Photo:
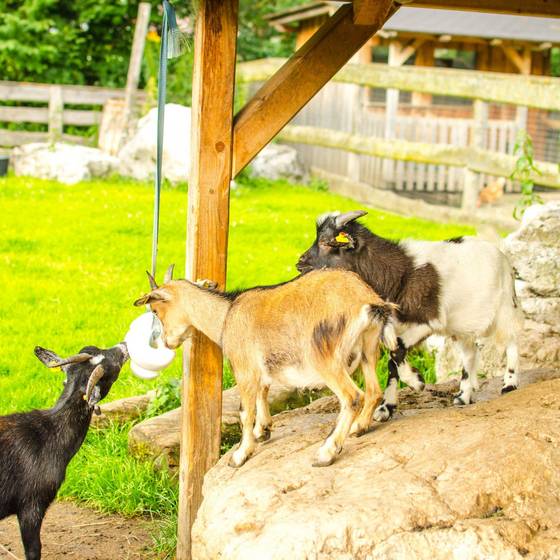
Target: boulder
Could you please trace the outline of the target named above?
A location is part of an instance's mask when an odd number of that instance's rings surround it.
[[[129,451],[138,458],[153,460],[156,466],[174,469],[179,466],[180,421],[180,407],[157,417],[147,419],[134,426],[129,433]],[[222,392],[222,445],[229,446],[238,440],[240,435],[239,415],[240,399],[237,386]],[[272,414],[291,408],[304,406],[313,398],[324,393],[316,391],[300,391],[273,383],[270,389],[269,396],[270,410]]]
[[[118,161],[115,157],[106,154],[99,149],[63,143],[29,143],[13,149],[12,162],[15,174],[19,176],[28,176],[56,180],[64,183],[71,184],[97,177],[104,177],[117,171]]]
[[[191,108],[176,104],[166,104],[165,109],[162,175],[172,182],[187,181],[190,165],[190,142]],[[155,172],[157,145],[157,108],[154,108],[138,122],[136,131],[119,152],[119,173],[124,176],[131,177],[140,180],[147,180],[154,177]]]
[[[503,245],[503,249],[510,259],[519,277],[534,295],[540,295],[549,297],[560,296],[560,202],[553,201],[542,205],[534,205],[528,208],[524,214],[520,228],[505,238]]]
[[[332,427],[335,416],[318,401],[308,407],[276,416],[270,441],[259,446],[255,454],[241,469],[231,469],[227,453],[205,477],[202,503],[192,530],[193,560],[265,558],[272,560],[295,559],[398,560],[417,559],[444,560],[560,559],[560,425],[560,382],[555,371],[532,377],[548,379],[498,398],[499,380],[491,381],[494,399],[461,408],[420,409],[382,425],[360,438],[350,438],[336,462],[328,468],[312,468],[313,456]]]
[[[153,399],[157,391],[150,391],[143,395],[128,397],[101,404],[99,415],[93,414],[91,422],[91,426],[98,428],[103,428],[108,426],[112,423],[125,423],[137,419],[145,413],[152,399]]]
[[[309,177],[300,160],[296,149],[286,145],[270,143],[266,146],[255,158],[251,163],[250,168],[251,175],[255,177],[260,177],[273,180],[280,179],[287,179],[296,182],[306,182]]]

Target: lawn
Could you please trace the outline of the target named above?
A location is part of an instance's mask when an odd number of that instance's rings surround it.
[[[53,404],[62,388],[62,373],[47,370],[33,355],[34,345],[43,345],[63,355],[77,351],[87,343],[107,347],[122,340],[132,319],[140,313],[131,303],[148,288],[145,272],[150,262],[153,194],[151,185],[120,180],[85,182],[71,187],[52,181],[10,177],[0,180],[0,205],[3,214],[0,224],[0,281],[6,297],[0,311],[0,336],[3,344],[0,359],[0,415]],[[315,216],[325,211],[358,209],[364,206],[314,187],[293,186],[288,182],[246,181],[232,191],[231,200],[228,288],[279,282],[294,277],[297,258],[313,241]],[[102,509],[131,515],[147,513],[173,515],[176,497],[175,487],[166,475],[153,473],[150,467],[126,455],[127,426],[97,432],[91,431],[81,451],[71,465],[62,493]],[[185,188],[165,188],[162,194],[159,258],[160,276],[169,263],[176,263],[179,275],[184,262],[187,198]],[[411,237],[437,240],[474,232],[472,227],[437,223],[371,210],[363,221],[380,235],[395,238]],[[109,398],[114,399],[147,391],[155,386],[154,382],[140,381],[125,367]],[[180,358],[176,360],[159,381],[180,376]],[[224,382],[233,383],[230,374]]]

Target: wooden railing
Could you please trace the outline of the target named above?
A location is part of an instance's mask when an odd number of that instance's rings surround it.
[[[48,125],[48,131],[43,132],[25,131],[16,131],[0,128],[0,146],[13,146],[28,142],[39,141],[56,141],[61,140],[83,144],[92,144],[95,138],[84,136],[64,133],[63,125],[72,125],[86,127],[100,124],[103,105],[110,99],[124,99],[126,90],[100,87],[0,81],[0,102],[11,101],[22,102],[47,103],[46,107],[0,106],[0,122],[17,123],[40,123]],[[69,109],[64,105],[92,105],[96,108],[85,110]]]
[[[277,137],[288,142],[336,149],[346,153],[361,154],[392,160],[464,169],[463,180],[463,207],[473,207],[478,192],[480,175],[509,176],[514,168],[516,160],[514,156],[490,150],[485,140],[491,128],[488,118],[488,102],[560,111],[560,78],[533,76],[523,76],[498,73],[432,68],[406,67],[396,67],[380,64],[355,65],[349,64],[334,76],[333,81],[348,84],[379,88],[391,88],[474,100],[474,116],[468,142],[454,144],[422,142],[384,137],[380,135],[373,137],[346,131],[310,126],[287,125]],[[266,59],[239,64],[237,71],[237,79],[240,84],[264,81],[283,65],[284,59]],[[538,184],[550,187],[560,187],[560,176],[558,164],[536,160],[535,164],[542,174],[532,177]]]

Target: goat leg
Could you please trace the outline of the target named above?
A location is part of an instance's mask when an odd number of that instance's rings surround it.
[[[24,547],[26,560],[40,560],[41,556],[41,546],[40,533],[45,511],[44,508],[37,506],[30,506],[22,509],[17,515],[19,523],[21,536]]]

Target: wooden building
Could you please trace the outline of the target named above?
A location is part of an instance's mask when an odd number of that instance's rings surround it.
[[[384,25],[352,58],[353,63],[381,63],[393,66],[431,67],[494,72],[522,75],[551,75],[553,49],[560,46],[560,27],[556,19],[497,13],[479,13],[471,11],[413,7],[409,4],[396,12]],[[417,92],[405,92],[394,89],[368,88],[363,94],[354,96],[354,102],[359,104],[359,120],[371,123],[366,132],[377,136],[429,142],[447,138],[455,145],[467,145],[472,134],[474,112],[472,99]],[[560,128],[559,114],[549,111],[503,104],[490,104],[486,110],[490,128],[485,147],[506,154],[512,154],[517,131],[526,130],[534,141],[536,159],[555,162],[560,158],[558,135]],[[267,18],[271,26],[283,32],[296,34],[296,48],[300,48],[340,6],[341,2],[318,1],[271,14]],[[371,162],[371,170],[365,170],[366,183],[383,183],[396,190],[408,190],[404,177],[411,172],[406,164],[383,163],[384,171],[379,170],[379,162]],[[321,109],[310,106],[311,115],[302,114],[298,118],[302,124],[316,121],[318,112],[324,113],[324,108],[332,104],[333,110],[340,93],[333,91],[329,99],[317,99],[316,104],[323,104]],[[446,173],[434,190],[448,192],[460,191],[462,177],[453,171]],[[310,149],[304,148],[304,159],[309,160]],[[398,172],[388,169],[399,165],[402,170]],[[337,162],[325,156],[331,167]],[[315,149],[314,153],[321,161],[321,152]],[[317,161],[307,161],[310,165],[317,166]],[[481,186],[489,179],[483,177]],[[514,188],[508,183],[507,190]]]

